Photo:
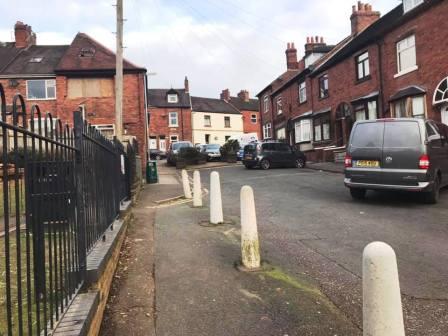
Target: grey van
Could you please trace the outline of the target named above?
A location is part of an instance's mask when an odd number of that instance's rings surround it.
[[[353,127],[350,138],[345,159],[345,186],[349,188],[353,199],[364,199],[367,190],[383,189],[404,190],[423,193],[427,203],[437,203],[439,196],[439,188],[448,185],[448,126],[431,120],[408,118],[399,119],[382,119],[356,122]]]

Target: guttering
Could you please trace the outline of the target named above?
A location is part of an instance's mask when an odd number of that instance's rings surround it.
[[[0,75],[0,79],[17,79],[36,78],[44,78],[42,77],[49,78],[56,78],[56,74],[15,74],[11,75]]]

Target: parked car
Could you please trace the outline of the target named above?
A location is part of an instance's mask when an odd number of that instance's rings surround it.
[[[183,148],[194,147],[192,143],[188,141],[178,141],[180,142],[171,143],[169,149],[167,153],[167,163],[171,165],[175,165],[176,163],[178,154],[180,149]]]
[[[150,149],[150,159],[153,160],[157,160],[166,159],[166,152],[156,149]]]
[[[201,149],[201,153],[207,155],[207,161],[211,161],[215,160],[218,161],[221,159],[221,155],[220,150],[221,146],[218,144],[205,144]]]
[[[244,152],[244,148],[241,148],[237,153],[237,159],[238,161],[242,161],[243,160]]]
[[[263,143],[253,143],[245,146],[244,149],[243,163],[247,169],[258,167],[266,170],[272,167],[291,167],[304,168],[306,164],[306,158],[303,152],[293,149],[289,144],[278,142],[265,142]]]
[[[439,200],[439,189],[448,184],[448,126],[431,120],[408,118],[399,119],[383,119],[368,121],[359,121],[354,124],[347,149],[345,160],[345,176],[344,183],[350,190],[351,196],[355,199],[364,199],[367,190],[381,189],[386,190],[403,190],[423,193],[427,203],[435,203]]]

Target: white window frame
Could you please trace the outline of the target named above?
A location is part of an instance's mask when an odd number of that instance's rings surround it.
[[[304,82],[299,83],[299,103],[303,103],[307,101],[306,83],[306,81],[302,81]]]
[[[282,106],[282,98],[280,95],[278,98],[277,96],[276,102],[277,114],[279,115],[283,113]]]
[[[357,56],[356,57],[356,66],[357,80],[362,80],[370,76],[370,66],[369,53],[370,52],[366,51],[361,54]]]
[[[26,86],[27,100],[55,100],[57,99],[56,80],[57,79],[35,79],[33,80],[27,80],[26,82]],[[29,87],[29,82],[35,82],[38,81],[44,81],[45,85],[45,93],[46,97],[44,98],[30,98],[29,95],[29,90],[28,85]],[[55,91],[54,97],[48,97],[48,88],[50,87],[54,87],[54,93]]]
[[[257,115],[255,114],[251,114],[251,120],[252,124],[256,124],[258,120]]]
[[[97,129],[104,135],[102,131],[105,130],[112,130],[113,132],[112,137],[115,136],[115,125],[113,124],[99,124],[95,125],[92,125]]]
[[[169,112],[169,119],[168,123],[169,127],[178,127],[179,125],[178,116],[178,112],[172,111],[173,112]],[[172,118],[173,120],[172,116],[175,115],[176,123],[172,123]]]
[[[178,95],[176,94],[169,94],[168,93],[167,98],[168,103],[178,103]]]
[[[393,102],[394,112],[394,118],[404,118],[408,117],[417,118],[426,118],[427,112],[426,99],[426,95],[420,95],[414,96],[404,98]],[[415,114],[414,110],[416,109],[416,105],[417,101],[421,101],[423,112],[419,114]],[[397,115],[397,111],[399,106],[404,106],[404,111],[403,115]]]
[[[424,0],[403,0],[403,12],[406,13],[411,10],[418,6],[424,2]]]
[[[224,127],[227,128],[231,128],[231,117],[229,116],[224,116]],[[228,126],[226,122],[228,121]]]
[[[171,135],[169,136],[170,142],[170,144],[175,143],[179,141],[179,136],[177,135]],[[175,138],[175,140],[172,139]]]
[[[312,133],[311,126],[311,119],[303,119],[295,123],[295,143],[308,142],[310,142]]]
[[[413,34],[414,35],[410,35],[396,43],[397,63],[397,74],[394,75],[394,78],[396,78],[414,71],[418,69],[416,51],[416,44],[415,35]],[[415,50],[413,56],[415,60],[415,64],[403,69],[402,66],[401,58],[400,56],[411,49]],[[406,44],[406,47],[401,45]]]
[[[270,123],[265,123],[267,124],[263,125],[263,139],[268,139],[272,138],[272,124]]]
[[[264,113],[270,112],[269,111],[269,98],[266,94],[263,99],[263,104],[264,102],[263,109]]]
[[[204,115],[204,127],[211,127],[211,116],[209,115]]]

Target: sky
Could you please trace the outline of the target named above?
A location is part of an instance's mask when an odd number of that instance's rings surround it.
[[[204,0],[124,0],[124,57],[135,64],[146,67],[148,71],[150,88],[182,88],[185,76],[189,77],[190,91],[194,96],[218,97],[222,90],[228,88],[233,96],[244,88],[253,96],[286,70],[285,48],[288,42],[294,42],[300,59],[307,36],[322,36],[327,44],[335,44],[350,33],[350,16],[355,0]],[[13,29],[15,22],[19,20],[32,26],[37,35],[37,44],[70,44],[77,32],[85,32],[108,47],[115,51],[115,0],[48,0],[37,2],[33,0],[15,0],[14,5],[3,0],[0,4],[0,41],[13,41]],[[370,4],[383,15],[399,4],[401,0],[371,0]]]

